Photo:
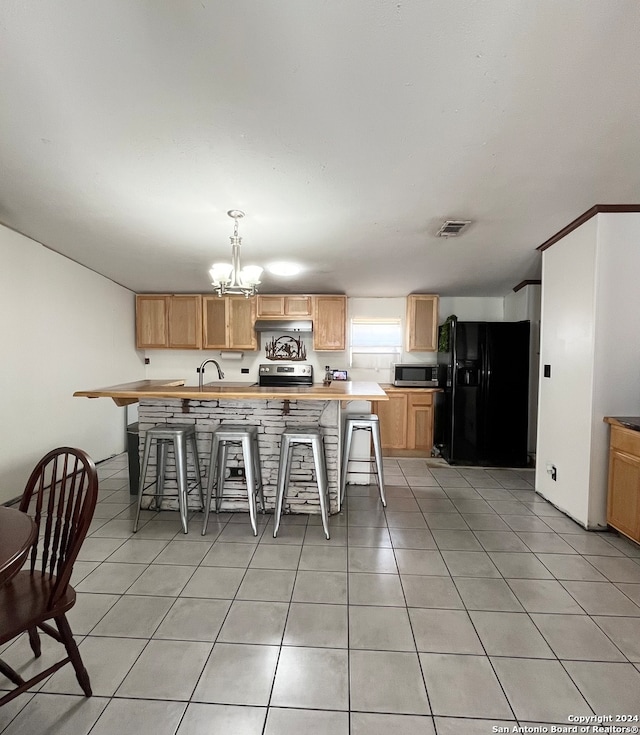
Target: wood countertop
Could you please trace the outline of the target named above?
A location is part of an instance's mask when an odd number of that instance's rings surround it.
[[[439,388],[419,387],[409,387],[395,386],[391,384],[380,384],[380,387],[387,393],[401,392],[404,393],[408,392],[415,393],[428,393],[443,392],[443,389]]]
[[[225,399],[264,400],[268,399],[283,400],[333,400],[348,401],[357,400],[380,401],[389,400],[387,395],[378,383],[361,381],[334,381],[328,386],[317,384],[310,386],[280,387],[261,387],[254,383],[230,382],[218,382],[205,384],[201,390],[196,386],[184,386],[185,380],[144,380],[120,384],[92,390],[76,391],[73,396],[90,398],[111,397],[117,405],[122,406],[137,402],[141,398],[162,398],[192,400],[214,400]]]

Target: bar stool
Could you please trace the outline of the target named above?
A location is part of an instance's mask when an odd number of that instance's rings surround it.
[[[374,465],[376,478],[379,490],[382,505],[386,507],[386,499],[384,489],[383,465],[379,419],[376,414],[351,414],[346,416],[345,423],[345,433],[343,447],[340,488],[338,508],[342,507],[344,500],[348,462],[363,462]],[[350,459],[350,451],[353,431],[364,430],[371,433],[374,447],[374,459]],[[363,474],[355,471],[354,474]]]
[[[167,453],[169,448],[173,448],[175,459],[179,509],[182,527],[185,535],[188,531],[188,493],[197,487],[199,491],[201,503],[201,509],[204,509],[204,502],[202,481],[196,441],[195,425],[157,425],[148,429],[146,433],[138,496],[138,503],[133,532],[137,532],[143,494],[154,496],[157,506],[159,497],[163,498],[166,473]],[[148,469],[152,444],[156,440],[157,453],[156,466],[156,480],[145,486],[146,476]],[[187,471],[187,445],[191,448],[193,463],[195,471],[195,483],[192,488],[188,487],[189,481]],[[145,489],[156,484],[156,493],[144,493]]]
[[[242,450],[248,497],[250,520],[254,536],[257,536],[256,507],[256,494],[259,499],[262,512],[265,513],[265,508],[258,442],[256,426],[236,425],[220,425],[212,432],[212,441],[207,488],[207,497],[203,524],[202,535],[206,534],[214,483],[216,487],[215,504],[217,514],[219,511],[224,490],[224,481],[229,445],[240,445]]]
[[[318,489],[322,522],[326,538],[330,539],[328,513],[329,506],[328,481],[322,436],[318,428],[291,427],[284,430],[281,436],[280,461],[278,476],[278,485],[273,537],[276,537],[280,523],[283,505],[290,478],[293,453],[296,446],[303,445],[310,445],[313,453],[316,478]]]

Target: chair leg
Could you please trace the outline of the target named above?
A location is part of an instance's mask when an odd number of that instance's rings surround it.
[[[28,630],[29,641],[33,652],[36,658],[40,657],[41,653],[41,643],[39,634],[37,628],[33,627]]]
[[[151,446],[152,440],[146,437],[144,446],[143,459],[139,482],[137,510],[133,528],[133,533],[137,532],[141,507],[144,485],[149,462]]]
[[[216,484],[216,513],[220,513],[221,504],[223,499],[225,475],[228,457],[228,443],[225,439],[219,442],[218,449],[217,471]]]
[[[383,460],[381,445],[381,437],[378,424],[375,424],[372,430],[372,434],[374,449],[375,460],[380,497],[383,507],[387,506],[384,487]]]
[[[281,437],[281,443],[278,482],[273,537],[276,537],[279,528],[286,489],[288,481],[291,464],[293,448],[286,437]]]
[[[257,435],[254,434],[252,450],[252,456],[254,464],[254,470],[258,491],[258,497],[260,504],[262,514],[266,512],[263,489],[263,482],[261,470],[259,450],[259,445]]]
[[[343,505],[346,488],[347,471],[349,459],[353,428],[350,422],[347,419],[346,434],[344,439],[341,470],[340,485],[338,493],[338,511],[340,511]]]
[[[92,691],[89,676],[83,663],[77,646],[65,615],[54,618],[59,632],[68,654],[70,660],[74,668],[78,682],[87,698],[92,696]]]
[[[188,487],[186,457],[186,442],[180,438],[176,438],[174,442],[174,449],[176,469],[176,476],[178,488],[179,509],[183,531],[186,535],[188,532]]]
[[[322,438],[317,441],[313,441],[312,446],[316,475],[316,480],[318,487],[320,505],[323,528],[327,539],[330,539],[328,509],[329,498],[327,473]]]
[[[192,435],[189,437],[188,442],[190,443],[193,457],[193,461],[195,469],[195,476],[198,487],[202,510],[204,510],[204,490],[197,446],[197,442],[196,437]]]
[[[205,496],[204,515],[202,533],[203,537],[206,534],[212,499],[217,465],[218,453],[218,439],[215,433],[212,437],[212,442],[210,456],[206,491]],[[216,509],[217,507],[217,497],[216,499]]]
[[[258,535],[257,529],[256,510],[256,496],[257,488],[256,484],[257,480],[255,476],[255,466],[252,457],[252,452],[251,439],[248,435],[243,437],[241,442],[243,458],[245,468],[246,482],[248,497],[250,520],[254,536]]]

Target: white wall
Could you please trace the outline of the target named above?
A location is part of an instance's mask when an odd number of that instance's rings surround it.
[[[606,517],[609,427],[603,421],[603,416],[640,416],[640,297],[637,280],[640,269],[640,213],[604,213],[598,215],[597,290],[596,297],[597,305],[595,335],[594,387],[593,404],[591,452],[591,471],[588,513],[589,520],[604,524]]]
[[[563,510],[587,527],[605,526],[606,520],[608,449],[608,427],[602,422],[605,416],[640,415],[640,297],[636,275],[640,270],[640,213],[608,213],[596,215],[543,253],[541,364],[551,364],[551,379],[540,377],[538,447],[536,489]],[[554,483],[546,471],[546,463],[556,464],[558,473]]]
[[[536,490],[562,510],[583,524],[587,523],[588,509],[589,463],[585,450],[590,444],[592,417],[593,346],[595,303],[595,269],[597,218],[592,218],[543,253],[542,278],[542,292],[539,401],[536,477]],[[553,481],[546,469],[548,463],[557,467],[557,480]],[[544,364],[551,364],[551,378],[543,377],[542,368]]]
[[[0,372],[3,393],[0,429],[0,503],[20,496],[32,467],[50,449],[63,445],[77,446],[85,450],[97,461],[122,451],[125,445],[125,411],[108,399],[73,398],[73,391],[144,378],[143,356],[135,350],[135,300],[131,292],[27,238],[0,225],[0,332],[3,348]]]

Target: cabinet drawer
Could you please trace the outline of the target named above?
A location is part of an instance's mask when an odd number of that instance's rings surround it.
[[[408,393],[410,404],[414,406],[431,406],[433,403],[433,395],[430,391],[429,393]]]
[[[612,448],[640,457],[640,432],[616,426],[612,426],[610,444]]]

